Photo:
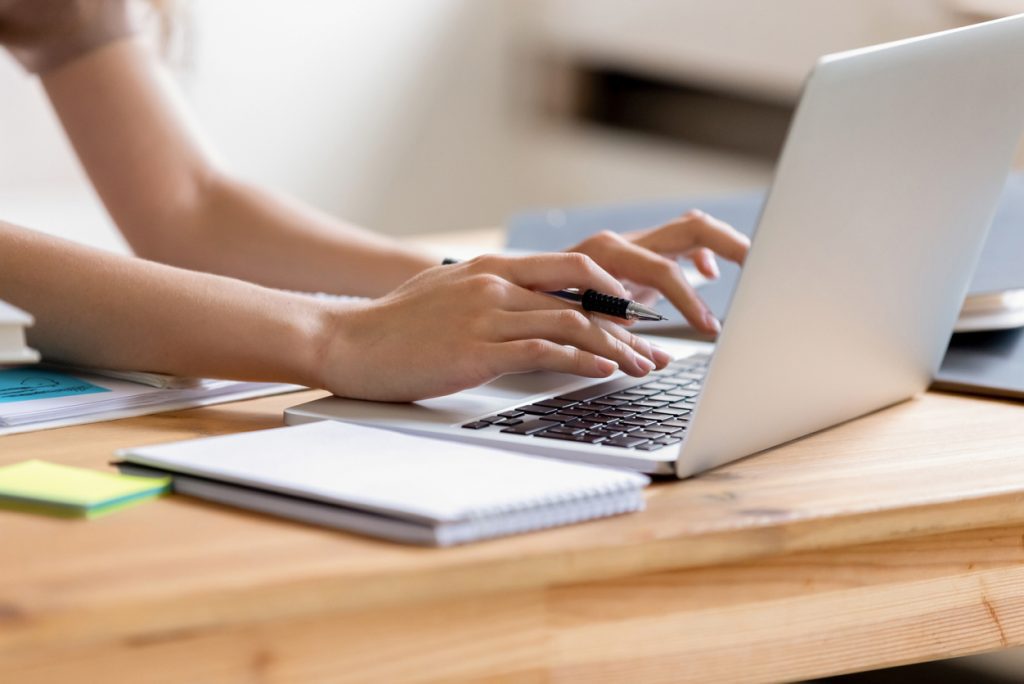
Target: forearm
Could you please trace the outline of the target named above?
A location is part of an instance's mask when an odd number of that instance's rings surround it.
[[[168,78],[146,49],[132,39],[113,43],[43,75],[43,85],[100,197],[137,255],[184,267],[234,276],[274,287],[376,296],[384,293],[431,264],[431,260],[398,245],[395,241],[349,226],[285,198],[233,181],[216,167]]]
[[[285,196],[224,177],[213,180],[206,188],[203,202],[186,223],[188,234],[158,247],[139,249],[140,255],[192,269],[224,274],[273,287],[304,291],[318,291],[375,297],[384,294],[424,269],[436,264],[436,259],[390,239],[341,222]],[[174,234],[174,229],[155,230],[158,235]]]
[[[118,256],[0,223],[0,293],[4,299],[33,313],[37,324],[29,330],[30,342],[49,360],[99,367],[155,371],[190,376],[290,382],[319,386],[319,365],[327,329],[336,314],[335,307],[307,297],[284,293],[225,277],[191,272],[143,260]]]

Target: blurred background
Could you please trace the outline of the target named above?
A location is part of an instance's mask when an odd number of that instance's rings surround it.
[[[242,177],[287,191],[331,213],[386,233],[403,235],[500,225],[513,212],[528,208],[734,192],[766,185],[807,70],[821,54],[915,35],[1024,11],[1022,0],[392,0],[289,0],[205,0],[179,4],[173,12],[174,34],[164,58],[206,137],[225,165]],[[87,183],[35,79],[4,55],[0,61],[0,218],[109,249],[127,251]],[[1011,652],[957,663],[964,681],[1024,681],[1024,654]],[[926,681],[934,675],[902,670],[871,681]]]
[[[1003,0],[656,0],[353,0],[329,3],[313,0],[208,0],[176,4],[174,37],[165,58],[208,139],[227,166],[246,178],[285,190],[336,215],[393,235],[497,225],[521,208],[728,192],[766,185],[804,76],[820,54],[937,30],[1018,11],[1024,2]],[[35,80],[4,56],[0,61],[0,201],[6,219],[115,249],[124,249],[88,188]]]

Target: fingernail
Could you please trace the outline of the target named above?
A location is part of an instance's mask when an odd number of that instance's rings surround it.
[[[619,368],[618,364],[611,360],[601,357],[597,357],[596,364],[599,372],[604,375],[609,375],[615,372]]]
[[[663,349],[654,345],[651,345],[652,354],[657,367],[662,368],[668,365],[674,358],[670,353]]]
[[[721,331],[721,325],[715,316],[709,311],[707,311],[704,316],[704,324],[708,330],[716,334]]]
[[[635,360],[638,366],[646,373],[650,372],[655,369],[655,364],[649,359],[639,354],[635,354]]]

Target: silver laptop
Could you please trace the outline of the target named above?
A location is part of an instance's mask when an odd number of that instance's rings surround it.
[[[550,373],[511,375],[475,389],[412,404],[391,404],[327,398],[286,410],[287,423],[335,419],[552,456],[686,477],[909,398],[927,387],[943,356],[1024,123],[1024,15],[965,28],[823,57],[809,75],[718,344],[660,340],[678,359],[668,368],[641,379],[623,376],[597,381]]]

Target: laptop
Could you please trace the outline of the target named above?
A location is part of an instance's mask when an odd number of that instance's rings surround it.
[[[444,397],[408,404],[377,403],[331,397],[287,409],[288,424],[333,419],[684,478],[907,399],[927,388],[942,359],[1024,125],[1024,19],[1023,15],[935,34],[822,57],[808,77],[718,343],[657,339],[677,357],[670,367],[641,379],[623,376],[598,381],[551,373],[508,375],[480,387]]]

